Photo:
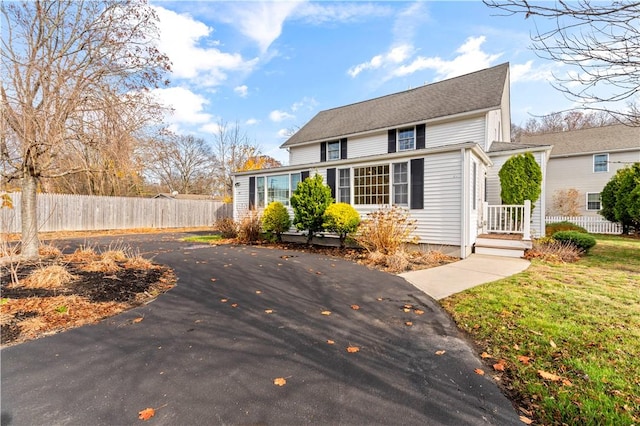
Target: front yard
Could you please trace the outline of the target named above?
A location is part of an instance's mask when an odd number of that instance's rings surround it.
[[[487,363],[486,371],[493,375],[517,403],[525,422],[530,419],[543,424],[604,424],[627,425],[640,423],[640,239],[605,236],[598,236],[596,245],[587,256],[574,264],[554,263],[534,260],[528,270],[515,276],[469,290],[443,300],[442,305],[477,343],[481,354]]]

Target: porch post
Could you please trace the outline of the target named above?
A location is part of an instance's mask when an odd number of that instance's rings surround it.
[[[524,212],[523,235],[523,240],[527,241],[531,240],[531,200],[524,200]]]
[[[482,205],[483,209],[482,224],[482,234],[486,234],[487,233],[488,219],[489,219],[488,212],[489,211],[487,202],[483,202]]]

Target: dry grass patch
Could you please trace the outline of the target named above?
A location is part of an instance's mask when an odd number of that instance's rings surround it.
[[[119,271],[121,268],[117,262],[111,258],[107,257],[92,261],[85,265],[80,268],[83,270],[89,272],[94,272],[113,273]]]
[[[67,270],[65,266],[61,265],[48,265],[36,269],[24,279],[19,282],[20,285],[27,288],[50,289],[55,289],[64,287],[76,279],[76,277]]]
[[[89,246],[82,246],[74,251],[72,254],[66,255],[64,256],[64,260],[71,263],[88,263],[92,261],[97,260],[99,257],[94,248]]]
[[[145,258],[140,255],[138,255],[132,258],[128,258],[124,264],[124,268],[137,269],[149,269],[158,268],[151,261]]]

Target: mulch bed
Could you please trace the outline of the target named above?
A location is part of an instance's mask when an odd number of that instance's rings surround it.
[[[171,270],[165,267],[156,265],[148,269],[137,269],[126,267],[125,262],[116,262],[119,270],[107,272],[85,271],[83,263],[69,263],[65,265],[68,272],[76,276],[71,282],[61,287],[53,288],[34,288],[20,284],[16,286],[10,268],[5,266],[0,270],[0,342],[3,346],[15,344],[82,325],[95,322],[154,299],[157,295],[170,289],[176,282]],[[35,270],[48,263],[42,261],[37,264],[20,265],[16,273],[17,277],[21,282]],[[49,260],[48,264],[55,264],[55,260]]]

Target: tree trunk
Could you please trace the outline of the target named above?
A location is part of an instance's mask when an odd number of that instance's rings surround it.
[[[37,182],[36,178],[30,175],[24,175],[22,181],[21,214],[21,224],[22,228],[21,243],[21,254],[24,259],[37,259],[38,255],[39,243],[37,225]]]

